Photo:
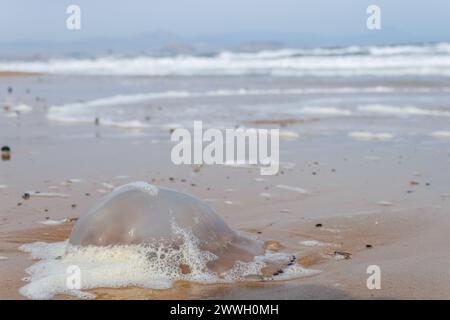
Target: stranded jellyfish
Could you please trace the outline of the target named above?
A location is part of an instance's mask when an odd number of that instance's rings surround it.
[[[81,290],[104,287],[114,287],[137,286],[156,289],[170,288],[174,281],[182,280],[212,283],[248,280],[273,279],[287,279],[312,274],[295,263],[295,257],[291,254],[265,250],[263,243],[230,228],[215,211],[202,201],[190,195],[166,188],[159,187],[142,182],[135,182],[117,188],[82,215],[74,227],[68,241],[53,243],[45,243],[39,242],[22,245],[21,250],[31,253],[32,257],[42,259],[27,269],[29,283],[19,290],[23,295],[33,299],[48,299],[59,293],[65,293],[87,298],[96,297],[92,293]],[[75,281],[77,286],[68,285]]]
[[[206,264],[211,271],[220,273],[231,269],[236,261],[247,262],[251,261],[255,256],[263,254],[263,246],[258,242],[242,235],[230,228],[214,210],[202,201],[191,195],[166,188],[159,187],[142,182],[135,182],[117,188],[110,194],[102,199],[92,208],[82,215],[72,231],[69,241],[73,246],[106,246],[141,245],[147,248],[154,249],[148,258],[156,257],[156,252],[160,253],[157,258],[171,258],[178,261],[171,261],[179,264],[183,272],[188,272],[193,267],[189,258],[182,259],[182,254],[188,254],[189,249],[207,253],[210,257]]]

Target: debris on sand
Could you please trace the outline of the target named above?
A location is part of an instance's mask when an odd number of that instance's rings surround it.
[[[351,255],[353,254],[343,251],[333,251],[335,252],[331,255],[337,260],[341,260],[345,259],[346,260],[351,259]]]
[[[318,223],[314,226],[317,227],[319,227],[317,228],[324,226],[320,223]]]
[[[11,156],[11,150],[9,146],[3,146],[1,149],[1,156],[3,161],[7,161],[10,160]]]
[[[22,197],[23,199],[27,200],[32,197],[54,198],[65,198],[69,197],[69,195],[61,193],[48,193],[36,191],[32,192],[33,191],[27,191],[29,192],[25,192]]]

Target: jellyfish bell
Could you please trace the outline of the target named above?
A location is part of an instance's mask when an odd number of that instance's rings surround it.
[[[225,222],[214,210],[201,200],[191,195],[167,188],[160,187],[142,182],[134,182],[117,188],[110,194],[103,198],[89,210],[82,215],[74,227],[69,239],[69,243],[74,246],[115,246],[140,245],[150,248],[164,247],[165,250],[178,251],[181,246],[189,245],[200,251],[209,253],[215,256],[207,261],[207,267],[213,272],[222,273],[232,268],[237,261],[247,262],[264,253],[263,245],[259,242],[233,230]],[[190,270],[189,266],[183,269]]]

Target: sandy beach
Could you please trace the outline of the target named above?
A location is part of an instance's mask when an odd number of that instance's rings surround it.
[[[167,98],[150,102],[145,114],[130,108],[124,117],[138,114],[141,122],[149,121],[149,126],[126,126],[105,121],[101,110],[99,125],[94,124],[95,115],[89,115],[91,121],[56,121],[51,116],[52,108],[77,101],[90,101],[125,88],[132,94],[148,87],[183,87],[174,79],[129,77],[125,82],[118,78],[90,78],[33,74],[1,73],[0,90],[5,96],[0,116],[1,145],[10,147],[11,158],[0,162],[0,299],[26,299],[18,290],[25,285],[26,269],[37,262],[18,248],[22,245],[40,241],[49,243],[67,240],[80,214],[116,187],[134,181],[142,181],[192,194],[206,202],[233,228],[253,235],[275,251],[295,254],[298,266],[319,272],[295,279],[221,284],[208,284],[180,281],[168,289],[147,289],[135,287],[88,289],[100,299],[450,299],[450,253],[447,248],[450,219],[448,212],[450,198],[448,181],[449,141],[444,134],[431,135],[446,126],[444,116],[424,121],[414,119],[404,123],[402,119],[379,122],[366,116],[354,126],[355,121],[344,115],[336,119],[319,113],[284,114],[275,108],[275,113],[225,113],[223,108],[206,115],[205,121],[213,125],[218,118],[226,125],[278,128],[284,133],[280,142],[280,172],[273,176],[261,176],[258,167],[203,166],[175,165],[170,160],[172,122],[170,116],[186,108],[187,100],[199,108],[215,97]],[[381,271],[381,289],[370,290],[366,285],[369,265],[378,265]],[[446,98],[446,85],[437,80],[431,86]],[[401,86],[417,92],[421,84],[411,84],[401,81],[391,87]],[[233,93],[223,100],[222,104],[237,104],[239,94]],[[212,85],[208,79],[194,78],[194,86]],[[244,102],[265,100],[266,95],[245,97]],[[254,78],[255,87],[262,91],[266,82]],[[240,84],[215,79],[220,87]],[[290,84],[281,80],[278,86],[290,85],[305,89],[301,83]],[[56,295],[56,299],[74,299],[68,295]],[[414,133],[403,130],[417,123]],[[31,107],[14,110],[21,103]],[[368,83],[368,87],[378,87],[379,83]],[[180,120],[191,121],[187,111],[186,117]],[[284,95],[279,102],[287,105]],[[388,134],[375,136],[374,131]]]

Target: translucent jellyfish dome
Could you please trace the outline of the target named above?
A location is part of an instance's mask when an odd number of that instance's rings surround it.
[[[160,187],[143,182],[135,182],[117,188],[82,215],[74,227],[70,236],[69,243],[74,246],[115,246],[140,245],[157,248],[161,247],[168,252],[175,252],[182,247],[187,250],[211,253],[215,257],[208,260],[207,267],[215,272],[223,272],[232,268],[236,261],[249,262],[256,256],[265,253],[262,244],[233,230],[225,222],[214,210],[202,201],[194,196],[167,188]]]

